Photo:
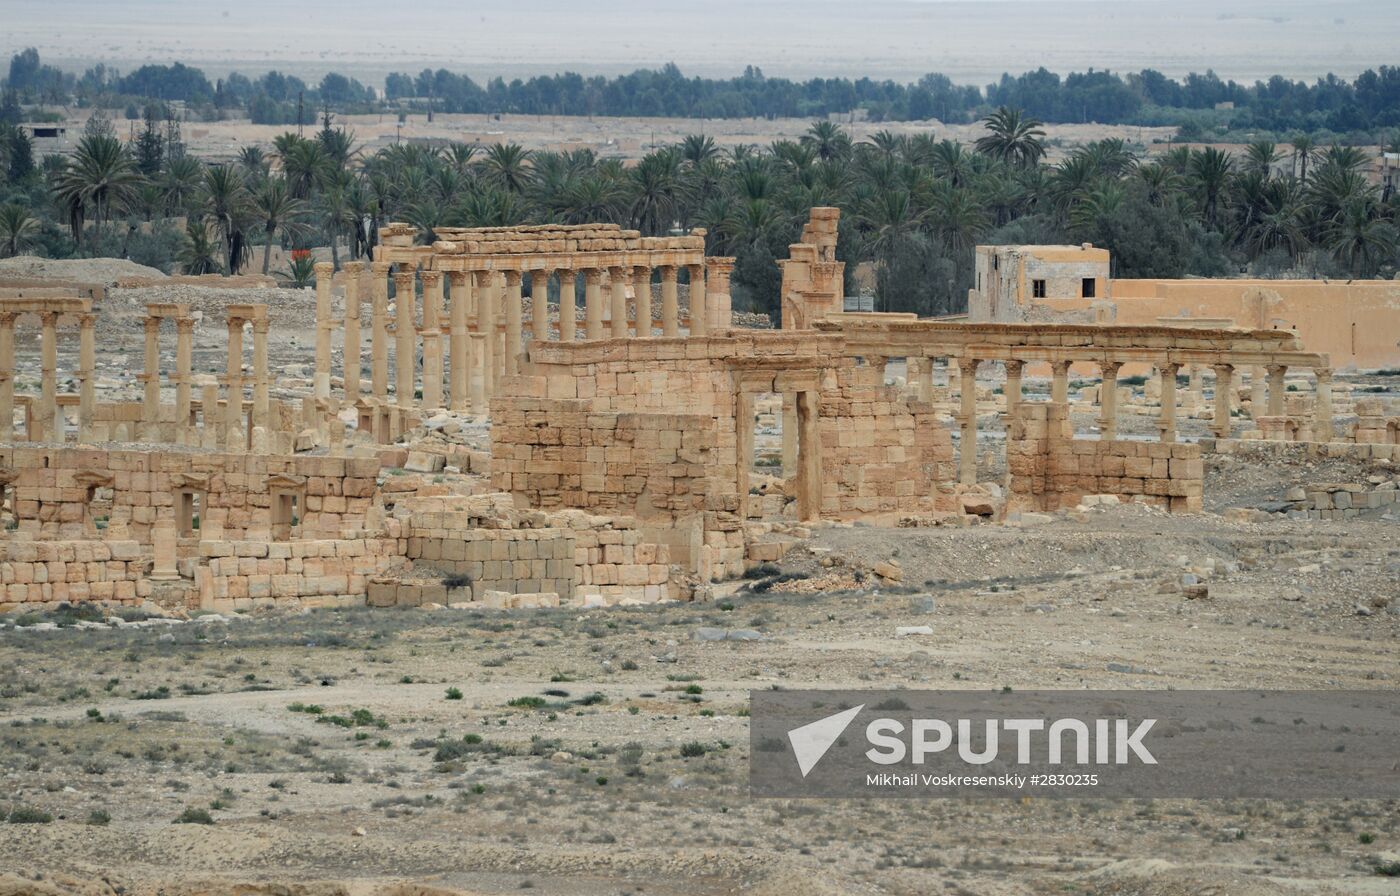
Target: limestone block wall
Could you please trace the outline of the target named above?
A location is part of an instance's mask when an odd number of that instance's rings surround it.
[[[400,539],[366,537],[351,539],[303,539],[287,542],[217,540],[198,543],[201,565],[195,570],[200,605],[213,609],[241,611],[287,603],[310,606],[364,605],[370,580],[407,568]]]
[[[680,414],[598,412],[586,401],[504,397],[492,403],[492,487],[521,497],[528,506],[543,509],[566,507],[634,516],[642,520],[674,520],[702,512],[716,468],[715,435],[710,417]]]
[[[1078,440],[1073,437],[1064,403],[1021,403],[1013,419],[1006,447],[1011,505],[1051,511],[1078,503],[1085,494],[1115,494],[1126,500],[1143,499],[1175,511],[1199,511],[1202,505],[1203,467],[1200,445],[1191,444],[1113,440]]]
[[[408,539],[407,554],[409,559],[422,562],[449,575],[468,577],[471,581],[463,595],[450,597],[453,601],[466,600],[481,601],[488,590],[512,593],[555,592],[563,602],[573,597],[576,580],[576,546],[572,531],[550,528],[513,530],[478,529],[460,532],[450,537],[426,537],[412,534]],[[448,603],[447,587],[443,584],[441,597],[435,601],[429,600],[433,595],[419,595],[422,601]]]
[[[241,540],[253,532],[264,538],[271,531],[273,490],[278,483],[298,494],[296,534],[301,538],[338,537],[346,530],[361,530],[376,493],[378,458],[358,458],[206,453],[172,447],[162,451],[0,447],[0,471],[9,481],[17,529],[54,537],[99,537],[95,514],[105,511],[108,530],[125,526],[136,541],[150,544],[150,529],[159,518],[174,518],[178,494],[186,488],[199,492],[201,523],[216,523],[228,539]]]
[[[940,485],[951,487],[958,477],[951,434],[930,404],[900,396],[898,388],[884,385],[883,365],[835,367],[823,382],[819,418],[823,480],[822,515],[841,517],[868,513],[930,510],[939,507]]]
[[[42,541],[12,540],[0,542],[0,613],[54,608],[64,602],[100,601],[105,603],[134,605],[150,595],[152,585],[145,579],[153,562],[150,552],[134,541],[48,540]]]

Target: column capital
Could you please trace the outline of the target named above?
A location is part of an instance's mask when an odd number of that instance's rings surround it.
[[[266,318],[260,318],[251,321],[254,334],[265,335],[270,331],[270,320]]]
[[[331,274],[334,270],[334,264],[330,262],[315,262],[313,268],[318,278],[322,276]]]
[[[970,372],[975,375],[978,367],[982,362],[981,359],[968,357],[958,357],[951,359],[961,371]]]
[[[1163,376],[1168,376],[1175,377],[1182,365],[1176,362],[1168,361],[1157,365]]]
[[[425,288],[434,287],[440,283],[442,279],[442,271],[426,269],[421,271],[419,275]]]
[[[1313,372],[1318,383],[1329,383],[1332,381],[1333,371],[1331,368],[1316,368]]]
[[[1229,363],[1218,363],[1212,365],[1213,369],[1218,377],[1227,376],[1232,376],[1236,367]]]
[[[634,279],[638,277],[644,276],[649,280],[651,276],[652,267],[648,265],[634,264],[632,267],[632,271]]]
[[[608,268],[609,275],[615,280],[621,280],[626,278],[627,274],[627,267],[620,264],[615,265],[610,265]]]
[[[246,319],[239,317],[230,317],[227,321],[227,327],[230,332],[237,331],[241,332],[244,326],[248,322]]]
[[[359,275],[365,270],[365,263],[361,261],[349,261],[343,265],[342,270],[348,275]]]
[[[38,312],[41,322],[44,327],[51,327],[55,326],[60,312],[47,310]]]
[[[1023,371],[1025,362],[1019,359],[1009,359],[1004,362],[1004,367],[1008,374],[1013,373],[1019,374]]]
[[[582,270],[588,286],[597,286],[601,284],[603,272],[601,268],[586,268]]]
[[[454,271],[446,272],[449,283],[455,286],[466,284],[469,272],[465,271]]]
[[[371,272],[377,275],[383,275],[388,274],[392,266],[391,262],[378,260],[373,260],[370,265]]]
[[[674,280],[677,275],[677,265],[671,264],[663,264],[656,266],[664,280]]]
[[[192,318],[176,318],[175,323],[178,334],[192,334],[194,330],[196,321]]]
[[[392,275],[397,286],[411,287],[415,280],[417,273],[415,269],[411,269],[405,270],[401,269]]]
[[[1270,376],[1282,376],[1288,369],[1288,365],[1275,363],[1275,364],[1266,365],[1266,370]]]
[[[577,276],[577,271],[572,268],[563,268],[556,271],[561,283],[572,283],[576,282]]]
[[[522,271],[514,269],[507,269],[504,272],[507,288],[512,288],[520,286],[522,279]]]
[[[144,329],[147,335],[158,334],[161,324],[162,318],[158,317],[147,317],[144,322]]]
[[[1124,364],[1120,361],[1105,361],[1100,363],[1101,374],[1106,375],[1111,374],[1115,376]]]

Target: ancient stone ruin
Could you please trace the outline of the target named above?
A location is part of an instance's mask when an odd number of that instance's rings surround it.
[[[835,256],[838,210],[818,207],[782,267],[782,330],[735,328],[729,282],[733,259],[704,256],[704,232],[655,239],[607,225],[440,229],[428,246],[411,225],[385,224],[372,261],[318,265],[309,379],[279,377],[268,352],[281,310],[260,302],[227,305],[224,373],[197,373],[193,361],[197,314],[180,302],[146,306],[140,400],[97,399],[94,323],[104,312],[102,296],[0,296],[0,611],[54,606],[61,602],[156,603],[177,610],[340,604],[512,607],[703,599],[710,584],[777,557],[816,526],[852,522],[907,526],[1019,521],[1108,496],[1187,513],[1202,509],[1203,453],[1263,442],[1304,442],[1324,452],[1400,452],[1400,421],[1377,400],[1355,400],[1356,424],[1335,426],[1331,364],[1288,328],[1101,320],[1033,321],[1004,310],[1023,272],[1001,277],[1002,255],[985,254],[1001,280],[983,285],[992,312],[973,322],[844,311],[844,266]],[[1037,291],[1050,303],[1062,289],[1099,290],[1096,253],[1084,251]],[[58,336],[78,329],[72,392],[60,392]],[[1180,441],[1182,415],[1209,420],[1215,439]],[[16,328],[39,328],[39,359],[16,356]],[[1125,414],[1153,420],[1156,438],[1119,436]],[[446,419],[481,437],[454,441],[437,432]],[[162,367],[162,341],[174,327],[174,370]],[[1097,432],[1075,432],[1074,414],[1092,414]],[[15,389],[37,367],[38,395]],[[779,450],[770,455],[759,442],[776,431]],[[1045,400],[1025,386],[1049,378]]]

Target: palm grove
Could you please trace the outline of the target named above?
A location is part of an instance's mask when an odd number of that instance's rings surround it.
[[[270,249],[330,245],[335,263],[369,254],[380,222],[406,219],[430,241],[433,227],[612,222],[653,235],[704,226],[710,254],[736,256],[735,305],[777,315],[781,259],[813,206],[839,206],[843,211],[838,252],[852,274],[863,260],[873,265],[877,308],[931,315],[963,309],[976,243],[1094,242],[1113,252],[1116,276],[1168,277],[1232,274],[1374,277],[1395,274],[1399,200],[1368,183],[1371,154],[1352,146],[1319,146],[1302,134],[1289,143],[1254,142],[1235,155],[1216,148],[1175,147],[1146,159],[1119,138],[1083,145],[1051,165],[1041,123],[1005,106],[983,119],[984,132],[971,148],[928,132],[897,136],[884,130],[858,143],[836,124],[819,120],[799,139],[721,150],[710,136],[694,135],[630,164],[582,149],[564,153],[531,151],[510,143],[486,145],[400,143],[367,154],[329,114],[309,137],[286,132],[267,147],[246,146],[236,161],[210,165],[183,151],[178,125],[151,108],[135,140],[123,142],[103,115],[93,116],[71,157],[48,156],[36,162],[26,134],[8,124],[0,134],[0,254],[36,251],[53,256],[114,256],[193,273],[269,270]],[[310,261],[294,252],[291,264],[274,272],[299,285],[311,279]]]

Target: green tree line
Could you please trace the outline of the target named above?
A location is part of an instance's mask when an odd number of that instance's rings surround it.
[[[823,117],[861,110],[876,121],[929,120],[965,124],[1005,104],[1051,123],[1168,124],[1199,128],[1223,119],[1236,130],[1368,132],[1400,126],[1400,66],[1369,69],[1350,81],[1331,75],[1309,82],[1276,76],[1249,84],[1223,79],[1211,71],[1176,80],[1150,69],[1128,74],[1091,70],[1063,75],[1042,68],[1016,76],[1008,74],[984,87],[957,84],[942,74],[929,74],[910,84],[866,78],[814,78],[803,81],[767,77],[755,66],[730,79],[685,77],[674,64],[612,77],[567,73],[510,80],[495,78],[479,84],[468,76],[443,69],[387,75],[381,92],[334,71],[313,84],[273,70],[253,79],[237,72],[211,82],[200,70],[180,63],[146,65],[124,76],[99,63],[77,76],[44,64],[33,47],[12,56],[5,87],[26,102],[140,104],[148,100],[183,101],[214,117],[241,108],[257,123],[309,124],[319,109],[341,112],[383,110],[389,104],[457,113],[699,117]]]
[[[246,146],[236,162],[209,165],[184,152],[178,134],[150,113],[140,139],[123,144],[102,117],[95,115],[71,157],[49,156],[34,165],[26,134],[8,125],[0,134],[0,254],[39,250],[50,255],[116,255],[193,272],[269,270],[270,247],[301,248],[331,244],[335,263],[369,254],[381,222],[400,219],[416,225],[427,243],[435,227],[610,222],[655,236],[704,226],[709,253],[737,257],[733,281],[737,306],[777,314],[779,267],[813,205],[843,209],[837,252],[851,274],[862,261],[874,266],[877,308],[931,315],[962,311],[971,278],[976,243],[1095,243],[1112,250],[1116,277],[1169,277],[1192,275],[1393,276],[1400,261],[1400,199],[1371,185],[1365,173],[1374,158],[1355,146],[1321,146],[1304,134],[1287,144],[1253,142],[1240,154],[1178,146],[1148,159],[1120,139],[1094,141],[1050,165],[1041,121],[1005,106],[984,118],[982,134],[971,147],[926,133],[908,136],[883,131],[856,143],[839,125],[819,120],[799,139],[721,149],[712,137],[696,135],[649,153],[632,166],[583,150],[543,153],[509,143],[487,145],[402,143],[367,154],[328,113],[310,137],[285,132],[268,146]],[[278,274],[303,284],[310,273],[304,259]]]

